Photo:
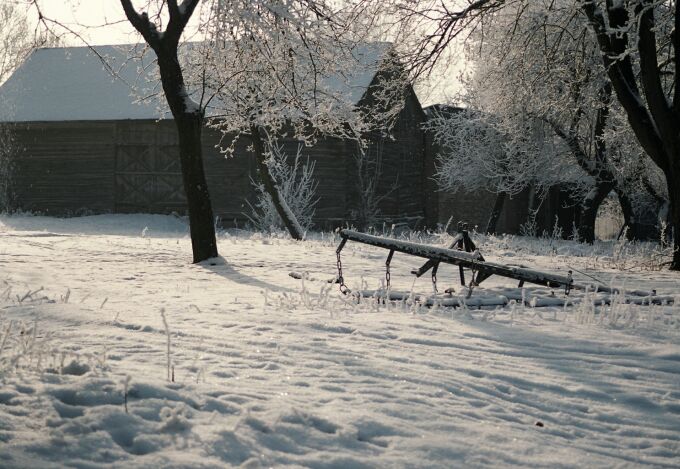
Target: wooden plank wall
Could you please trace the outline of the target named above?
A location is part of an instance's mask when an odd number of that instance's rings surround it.
[[[290,138],[284,139],[282,143],[291,164],[299,146],[302,146],[301,156],[304,162],[314,163],[314,176],[318,183],[316,195],[319,199],[315,207],[314,223],[320,228],[331,229],[341,226],[346,214],[346,192],[347,182],[345,177],[347,161],[346,146],[344,140],[329,137],[320,139],[314,146],[303,146],[301,142]]]
[[[186,209],[186,199],[184,194],[179,156],[178,139],[176,128],[171,121],[160,122],[146,121],[121,121],[116,124],[115,202],[114,209],[115,213],[139,213],[143,212],[158,213],[183,213]]]
[[[248,220],[244,214],[251,212],[245,200],[253,201],[254,195],[254,189],[250,181],[250,177],[256,178],[255,170],[256,166],[252,153],[247,150],[249,142],[242,140],[238,142],[233,156],[226,156],[220,149],[220,135],[217,131],[205,128],[203,134],[203,151],[205,170],[213,207],[214,215],[219,218],[223,225],[243,227]]]
[[[31,123],[18,127],[16,134],[22,150],[17,160],[15,175],[16,199],[20,209],[53,215],[66,216],[90,213],[103,213],[149,211],[157,213],[183,212],[184,204],[175,191],[168,189],[168,201],[159,196],[155,202],[120,192],[133,190],[131,186],[157,185],[160,176],[166,186],[172,181],[179,186],[182,180],[176,176],[178,168],[162,163],[177,154],[176,130],[172,121],[118,121],[111,122]],[[395,141],[384,139],[373,147],[379,152],[384,171],[377,191],[391,191],[380,208],[390,220],[423,218],[423,151],[418,100],[409,102],[394,132]],[[251,212],[246,200],[254,201],[255,192],[250,178],[257,179],[254,155],[248,151],[249,140],[240,139],[233,156],[225,156],[220,150],[220,133],[206,127],[203,136],[204,163],[215,215],[227,226],[243,226],[247,221],[246,214]],[[352,221],[351,216],[356,210],[356,174],[351,171],[357,150],[356,144],[335,138],[322,138],[314,146],[301,148],[303,158],[315,163],[315,176],[318,181],[315,221],[319,228],[330,229]],[[281,142],[289,158],[293,158],[300,142],[286,137]],[[134,160],[135,155],[152,160],[137,164]]]
[[[374,194],[381,199],[378,205],[381,220],[388,224],[397,223],[407,223],[413,227],[423,228],[426,224],[425,204],[429,187],[426,183],[425,134],[422,128],[425,118],[420,104],[410,88],[405,95],[405,104],[388,136],[373,132],[369,138],[370,143],[365,151],[364,167],[368,169],[368,173],[359,178],[357,160],[351,161],[347,178],[348,182],[348,204],[346,218],[364,230],[363,220],[352,219],[352,210],[356,210],[361,203],[359,192],[362,188],[357,186],[356,181],[363,181],[366,186],[366,180],[377,175],[377,189]],[[362,105],[372,106],[370,97]],[[351,155],[357,155],[356,148]]]
[[[204,161],[215,214],[221,218],[223,224],[230,226],[242,226],[248,222],[248,216],[252,211],[248,203],[255,204],[255,189],[251,180],[258,181],[257,167],[253,153],[248,150],[250,140],[244,137],[240,139],[232,156],[224,156],[219,149],[220,134],[216,131],[207,128],[204,134]],[[319,183],[317,187],[316,194],[319,199],[315,207],[315,224],[321,228],[333,228],[341,225],[346,211],[345,191],[347,183],[345,176],[346,157],[344,141],[334,138],[321,139],[313,146],[304,146],[300,141],[287,137],[279,140],[291,165],[300,146],[303,163],[315,164],[314,176]],[[231,141],[226,137],[222,145],[224,147]]]
[[[52,215],[76,215],[80,214],[109,212],[113,210],[114,188],[113,172],[115,162],[114,147],[115,123],[47,123],[16,126],[15,133],[19,148],[15,163],[14,182],[15,199],[20,209]]]

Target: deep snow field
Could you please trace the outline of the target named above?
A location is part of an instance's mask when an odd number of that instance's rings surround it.
[[[373,300],[354,301],[341,295],[334,284],[336,235],[316,234],[304,243],[238,230],[219,233],[220,261],[193,266],[185,222],[172,216],[108,216],[62,219],[27,216],[0,216],[0,467],[304,467],[327,468],[396,467],[677,467],[680,463],[680,306],[639,306],[620,303],[595,308],[588,293],[571,292],[572,306],[533,308],[530,296],[551,293],[545,288],[515,289],[517,282],[491,277],[471,297],[523,293],[527,305],[511,301],[505,308],[426,308],[404,302],[382,305]],[[611,285],[680,297],[680,274],[654,269],[659,251],[655,246],[610,242],[587,247],[573,242],[474,235],[487,260],[517,263],[561,274],[572,268]],[[342,255],[349,288],[380,285],[387,251],[349,242]],[[423,261],[396,253],[391,269],[393,289],[431,292],[429,277],[414,281],[409,272]],[[443,265],[438,272],[440,288],[452,285],[460,293],[457,269]],[[439,245],[450,243],[448,234],[409,238]],[[290,272],[302,274],[307,280],[292,278]]]

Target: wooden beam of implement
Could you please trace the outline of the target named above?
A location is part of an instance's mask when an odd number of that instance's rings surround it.
[[[598,285],[574,283],[573,279],[567,276],[547,273],[525,268],[507,266],[502,264],[484,261],[478,251],[471,253],[455,250],[369,235],[351,230],[343,229],[340,233],[341,238],[366,244],[427,259],[436,262],[441,262],[469,268],[487,275],[495,275],[549,287],[563,287],[571,289],[598,291],[606,293],[624,293],[621,289]],[[654,296],[652,292],[634,290],[624,292],[636,296]]]

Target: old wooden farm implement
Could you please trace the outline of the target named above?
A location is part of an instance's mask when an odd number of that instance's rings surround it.
[[[466,304],[475,304],[484,305],[484,299],[470,300],[473,289],[491,276],[495,275],[519,281],[519,288],[528,283],[555,288],[563,288],[567,296],[572,289],[606,293],[625,293],[639,298],[627,302],[645,304],[673,302],[671,297],[656,297],[656,293],[636,290],[622,292],[615,288],[597,284],[579,283],[574,281],[571,270],[565,275],[546,273],[520,266],[507,265],[486,261],[470,237],[465,224],[459,224],[458,234],[447,248],[433,246],[371,235],[347,229],[340,230],[341,241],[336,250],[337,257],[338,279],[341,293],[353,294],[359,297],[378,297],[383,299],[398,300],[404,299],[411,294],[394,292],[391,288],[390,264],[395,253],[402,253],[426,259],[424,265],[410,272],[419,278],[430,271],[434,294],[438,294],[437,285],[437,274],[440,264],[451,264],[459,267],[461,285],[467,288],[466,296]],[[376,290],[363,290],[352,293],[345,283],[341,258],[341,253],[348,240],[382,248],[389,250],[385,264],[386,269],[384,289]],[[444,296],[439,304],[456,306],[460,304],[461,298],[452,298],[448,302]],[[464,269],[468,269],[471,275],[467,285]],[[428,297],[423,303],[433,304],[433,297]],[[496,300],[490,299],[488,305],[499,304]]]

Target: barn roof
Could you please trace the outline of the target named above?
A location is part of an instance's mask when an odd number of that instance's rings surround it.
[[[35,50],[0,88],[0,122],[86,121],[93,120],[134,120],[171,118],[171,115],[162,95],[156,92],[161,88],[156,75],[155,56],[153,52],[139,53],[142,47],[133,45],[105,45],[107,46],[43,48]],[[369,52],[362,55],[367,67],[351,76],[349,81],[336,79],[337,85],[345,88],[340,90],[352,104],[358,103],[375,76],[381,59],[388,50],[387,44],[381,43],[368,48]],[[136,48],[138,53],[130,53]]]

